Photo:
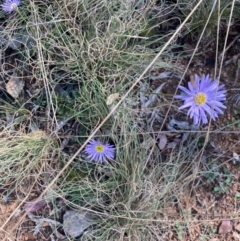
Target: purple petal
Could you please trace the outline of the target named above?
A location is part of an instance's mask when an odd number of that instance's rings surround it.
[[[182,90],[182,91],[186,93],[190,96],[193,94],[186,88],[182,86],[177,87]]]
[[[196,90],[193,86],[191,82],[188,82],[188,87],[191,93],[195,93],[196,91]]]
[[[192,104],[193,103],[189,102],[185,104],[180,107],[179,106],[179,110],[192,106]]]
[[[193,117],[194,117],[194,125],[198,125],[199,123],[199,117],[196,113]]]
[[[204,113],[203,108],[199,108],[199,110],[202,122],[204,123],[202,124],[206,124],[208,122],[205,112]]]

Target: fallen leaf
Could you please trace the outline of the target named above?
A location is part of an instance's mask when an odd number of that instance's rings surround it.
[[[233,157],[235,161],[239,161],[240,159],[238,154],[234,152],[233,153]]]
[[[107,105],[111,105],[115,100],[119,98],[119,93],[115,93],[110,95],[107,97],[106,103]]]
[[[236,225],[235,228],[236,230],[240,232],[240,223]]]
[[[37,211],[46,205],[46,201],[44,200],[39,200],[39,202],[37,198],[35,199],[34,199],[31,201],[26,203],[23,207],[24,210],[29,213],[29,212],[33,212]]]
[[[153,138],[149,137],[151,138],[149,138],[145,140],[140,144],[141,148],[142,150],[142,148],[148,150],[157,143],[156,142]]]
[[[18,98],[20,94],[23,89],[24,85],[25,84],[23,80],[18,79],[16,76],[12,75],[10,79],[6,85],[6,89],[7,91],[12,97],[17,98]]]
[[[224,234],[228,233],[232,231],[232,226],[230,221],[228,220],[224,220],[226,221],[222,221],[221,225],[219,226],[218,233],[220,234]]]
[[[168,140],[167,139],[166,135],[162,134],[161,134],[158,136],[159,138],[158,146],[161,151],[162,150],[164,149],[166,145]]]
[[[240,241],[240,236],[237,232],[233,232],[233,236],[234,240]]]

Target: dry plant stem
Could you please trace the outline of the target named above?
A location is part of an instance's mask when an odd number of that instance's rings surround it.
[[[233,0],[230,14],[229,19],[229,21],[226,34],[226,38],[225,39],[223,51],[221,55],[222,55],[221,58],[222,56],[219,69],[219,74],[218,79],[220,79],[220,76],[223,64],[224,56],[226,51],[227,51],[226,47],[227,45],[227,41],[229,33],[231,22],[232,17],[233,13],[233,11],[235,4],[235,0]]]
[[[238,59],[237,62],[237,68],[235,76],[234,86],[235,84],[236,86],[239,79],[239,71],[240,63],[240,59]],[[239,55],[240,55],[240,54],[239,53]]]
[[[197,223],[212,222],[216,222],[223,221],[227,219],[234,220],[239,220],[239,217],[236,217],[237,214],[240,214],[240,212],[235,212],[237,213],[232,213],[227,216],[222,218],[220,213],[219,215],[217,214],[213,217],[215,218],[209,219],[202,219],[201,221],[193,219],[190,221],[193,223]],[[135,218],[128,216],[123,216],[111,215],[112,218],[118,218],[120,217],[124,219],[135,221],[153,222],[166,223],[170,223],[174,222],[172,220],[160,219],[154,219],[148,218],[150,219]],[[179,218],[178,222],[181,223],[185,224],[186,222],[186,220],[180,220]],[[214,204],[215,203],[210,204],[213,206]],[[216,201],[215,201],[216,203],[218,202]],[[161,213],[160,210],[159,213]],[[235,217],[232,216],[234,215]],[[207,217],[207,214],[206,215]]]
[[[236,134],[240,132],[237,130],[229,130],[224,131],[223,129],[227,127],[223,127],[218,129],[210,131],[209,132],[210,134],[215,133],[221,133],[225,134],[234,133]],[[170,134],[171,132],[178,133],[182,133],[183,131],[181,130],[167,130],[165,131],[161,131],[162,134]],[[150,134],[159,134],[159,132],[157,131],[147,131],[143,133],[141,132],[137,132],[137,134],[149,135]],[[204,134],[208,132],[208,130],[194,130],[194,134],[195,133],[199,133]],[[185,133],[192,133],[193,131],[191,130],[184,130],[184,134]],[[63,137],[69,138],[72,138],[72,135],[67,135]],[[239,91],[240,89],[236,88],[237,89],[232,89],[230,90],[235,90]],[[131,134],[126,134],[126,136],[128,136]],[[107,135],[103,135],[103,137],[105,136]],[[86,137],[88,136],[83,136]]]
[[[4,55],[4,51],[2,50],[0,50],[0,63],[1,77],[3,77],[4,69],[3,65],[3,61],[5,57]]]
[[[235,55],[234,55],[229,59],[224,62],[224,66],[226,66],[232,63],[236,64],[237,63],[238,65],[237,61],[240,55],[240,53]]]
[[[178,35],[180,31],[199,6],[202,2],[204,0],[200,0],[192,10],[188,16],[186,18],[181,24],[172,36],[162,48],[161,50],[155,57],[152,61],[146,68],[143,72],[136,80],[126,93],[121,99],[114,107],[105,118],[87,139],[84,143],[79,149],[66,164],[62,169],[51,182],[45,189],[36,201],[36,202],[42,199],[42,198],[46,193],[51,186],[52,188],[52,186],[73,161],[83,149],[86,145],[94,136],[100,129],[103,125],[112,115],[117,109],[123,101],[135,87],[151,67],[153,64],[161,55],[169,45]],[[13,216],[14,211],[1,227],[0,230],[2,229],[3,230],[6,225]],[[21,219],[11,230],[17,229],[16,228],[26,215],[26,212]],[[23,203],[23,202],[19,205],[20,207]],[[44,68],[43,71],[44,73]]]
[[[219,0],[218,2],[218,18],[217,29],[216,44],[216,50],[215,57],[216,61],[218,59],[218,55],[219,41],[220,25],[220,9],[221,5]],[[214,75],[214,79],[216,79],[217,73],[217,67],[218,63],[219,62],[215,61],[215,66]]]

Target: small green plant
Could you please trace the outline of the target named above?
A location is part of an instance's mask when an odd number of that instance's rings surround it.
[[[206,172],[202,175],[206,178],[207,183],[211,184],[215,187],[213,187],[213,192],[216,193],[224,193],[227,191],[231,184],[232,180],[232,173],[226,168],[221,168],[215,164],[211,164],[213,165],[210,165],[209,171]]]
[[[197,144],[199,148],[205,147],[204,146],[206,140],[205,136],[201,136],[199,139]]]
[[[175,225],[177,233],[177,236],[179,240],[183,240],[183,229],[182,225],[178,222],[176,222]]]
[[[207,225],[208,226],[204,226],[204,229],[203,234],[201,234],[199,238],[200,240],[201,241],[206,241],[212,238],[212,237],[217,231],[216,227],[211,226]]]

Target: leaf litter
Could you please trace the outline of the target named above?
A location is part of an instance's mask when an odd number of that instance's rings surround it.
[[[14,98],[17,99],[22,91],[24,87],[25,83],[24,81],[20,79],[14,74],[9,78],[11,79],[7,82],[6,87],[7,92]]]

